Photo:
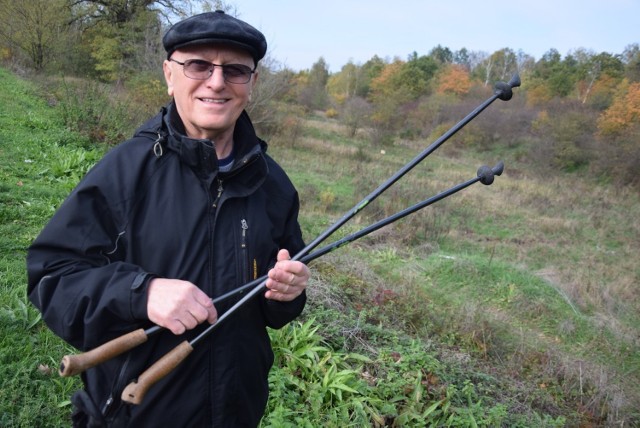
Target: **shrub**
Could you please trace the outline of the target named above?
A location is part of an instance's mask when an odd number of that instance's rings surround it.
[[[88,137],[91,142],[96,143],[118,144],[126,138],[131,136],[136,127],[139,126],[140,114],[134,102],[125,98],[114,92],[112,86],[90,81],[64,79],[52,89],[62,111],[62,118],[67,128]]]

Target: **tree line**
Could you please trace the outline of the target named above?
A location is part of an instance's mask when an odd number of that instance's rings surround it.
[[[640,46],[631,42],[622,53],[595,52],[581,47],[563,56],[553,48],[537,59],[523,52],[505,48],[492,53],[461,49],[457,51],[438,45],[425,54],[413,53],[406,58],[382,58],[375,56],[362,64],[346,63],[337,73],[330,73],[322,56],[306,70],[292,71],[269,56],[260,65],[261,83],[250,108],[257,125],[268,135],[293,140],[300,134],[300,113],[320,111],[344,124],[351,138],[366,128],[373,143],[388,144],[398,139],[425,138],[452,121],[460,109],[487,95],[496,81],[505,81],[518,72],[524,82],[517,95],[524,101],[511,120],[512,126],[497,136],[495,131],[477,128],[461,143],[529,145],[538,149],[532,151],[531,162],[572,171],[585,169],[624,184],[639,184],[634,171],[640,170]],[[32,70],[42,75],[78,77],[126,88],[149,104],[164,97],[161,70],[164,53],[161,36],[171,22],[200,11],[221,9],[236,15],[234,7],[221,1],[169,0],[35,0],[28,2],[0,1],[0,60],[18,70]],[[600,155],[604,150],[608,154],[605,161]]]

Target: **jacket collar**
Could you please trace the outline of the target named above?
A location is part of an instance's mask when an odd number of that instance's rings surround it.
[[[246,187],[254,188],[262,182],[268,173],[268,169],[264,153],[267,148],[266,143],[258,138],[247,112],[243,111],[236,123],[234,134],[234,148],[235,158],[233,168],[228,172],[220,175],[222,179],[236,177]],[[164,109],[163,120],[164,127],[168,133],[166,143],[168,149],[177,153],[182,162],[190,166],[200,175],[206,177],[216,176],[218,172],[218,160],[215,149],[215,144],[211,140],[191,138],[185,135],[185,128],[173,101]],[[248,165],[254,165],[254,168],[247,168]]]

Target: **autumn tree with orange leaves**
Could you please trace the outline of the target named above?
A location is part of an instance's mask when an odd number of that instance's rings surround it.
[[[456,96],[462,96],[468,94],[468,93],[472,86],[472,82],[468,71],[463,66],[456,64],[450,64],[443,68],[442,72],[439,74],[437,82],[436,92],[442,94],[452,94]]]
[[[618,87],[614,100],[608,109],[598,119],[598,131],[600,139],[601,149],[608,155],[599,157],[597,168],[606,175],[610,176],[620,183],[640,186],[640,178],[637,173],[640,168],[640,82],[630,83],[626,78]]]
[[[611,105],[601,116],[598,121],[598,128],[601,135],[608,136],[618,136],[634,126],[640,125],[640,82],[630,83],[625,78],[618,88],[617,95]]]

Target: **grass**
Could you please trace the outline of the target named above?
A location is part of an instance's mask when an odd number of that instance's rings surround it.
[[[349,222],[335,237],[346,234],[474,176],[478,166],[505,159],[505,172],[490,188],[479,184],[313,262],[308,306],[300,321],[271,333],[277,360],[270,377],[271,397],[262,427],[369,426],[634,426],[640,423],[639,350],[640,300],[638,296],[640,229],[640,199],[631,189],[615,188],[575,174],[541,175],[529,170],[521,145],[489,152],[454,146],[454,150],[435,153]],[[0,322],[0,427],[68,426],[71,393],[80,386],[78,378],[60,378],[55,371],[61,356],[74,351],[49,331],[26,298],[25,249],[77,181],[106,150],[67,125],[59,107],[38,88],[0,69]],[[417,154],[430,141],[402,141],[383,149],[362,138],[348,140],[337,122],[315,116],[307,121],[301,139],[285,144],[271,143],[270,153],[284,166],[301,193],[301,226],[309,242]]]
[[[640,214],[639,195],[631,189],[602,185],[586,176],[562,174],[541,177],[521,160],[521,147],[514,146],[513,152],[504,149],[499,155],[507,161],[506,171],[491,188],[473,187],[433,208],[438,215],[422,217],[423,224],[408,218],[355,245],[360,251],[341,249],[349,254],[335,264],[345,266],[331,277],[358,271],[355,283],[371,281],[371,274],[385,283],[371,285],[367,291],[350,292],[350,299],[375,296],[381,288],[394,297],[387,318],[376,316],[372,320],[397,321],[400,328],[465,350],[494,370],[524,374],[512,380],[536,383],[543,393],[553,390],[554,413],[568,416],[570,426],[586,420],[593,424],[632,424],[637,422],[640,396],[637,386],[639,363],[638,328],[640,324],[637,292],[640,236],[636,219]],[[417,201],[416,189],[438,191],[472,176],[477,161],[488,154],[470,149],[468,155],[457,153],[455,158],[434,155],[399,183],[396,191],[387,191],[369,215],[362,213],[362,225]],[[337,178],[352,182],[357,193],[335,211],[346,210],[426,146],[429,142],[386,148],[384,157],[378,148],[357,140],[352,143],[352,151],[362,154],[362,165],[352,165],[353,176]],[[308,173],[299,166],[313,164],[313,173],[326,176],[341,160],[326,147],[310,152],[310,143],[321,138],[324,146],[343,146],[343,136],[331,137],[336,128],[329,126],[309,134],[299,146],[305,153],[303,162],[289,150],[279,155],[294,178]],[[313,190],[302,189],[303,212],[316,211]],[[405,245],[410,234],[431,238],[427,244]],[[425,298],[424,308],[411,307],[418,295]],[[355,303],[365,309],[371,300]],[[322,128],[322,122],[316,119],[315,126]]]
[[[68,420],[70,392],[78,387],[79,379],[64,379],[57,376],[58,356],[69,352],[69,347],[51,334],[41,321],[39,314],[26,298],[25,249],[37,234],[47,218],[51,216],[72,184],[65,185],[64,175],[50,173],[70,153],[58,148],[73,138],[58,124],[56,114],[42,98],[35,96],[33,86],[12,77],[4,69],[0,70],[0,156],[2,163],[0,170],[0,276],[0,377],[2,385],[0,389],[0,426],[13,427],[50,426],[62,425],[60,421]],[[69,170],[72,180],[81,171]]]

